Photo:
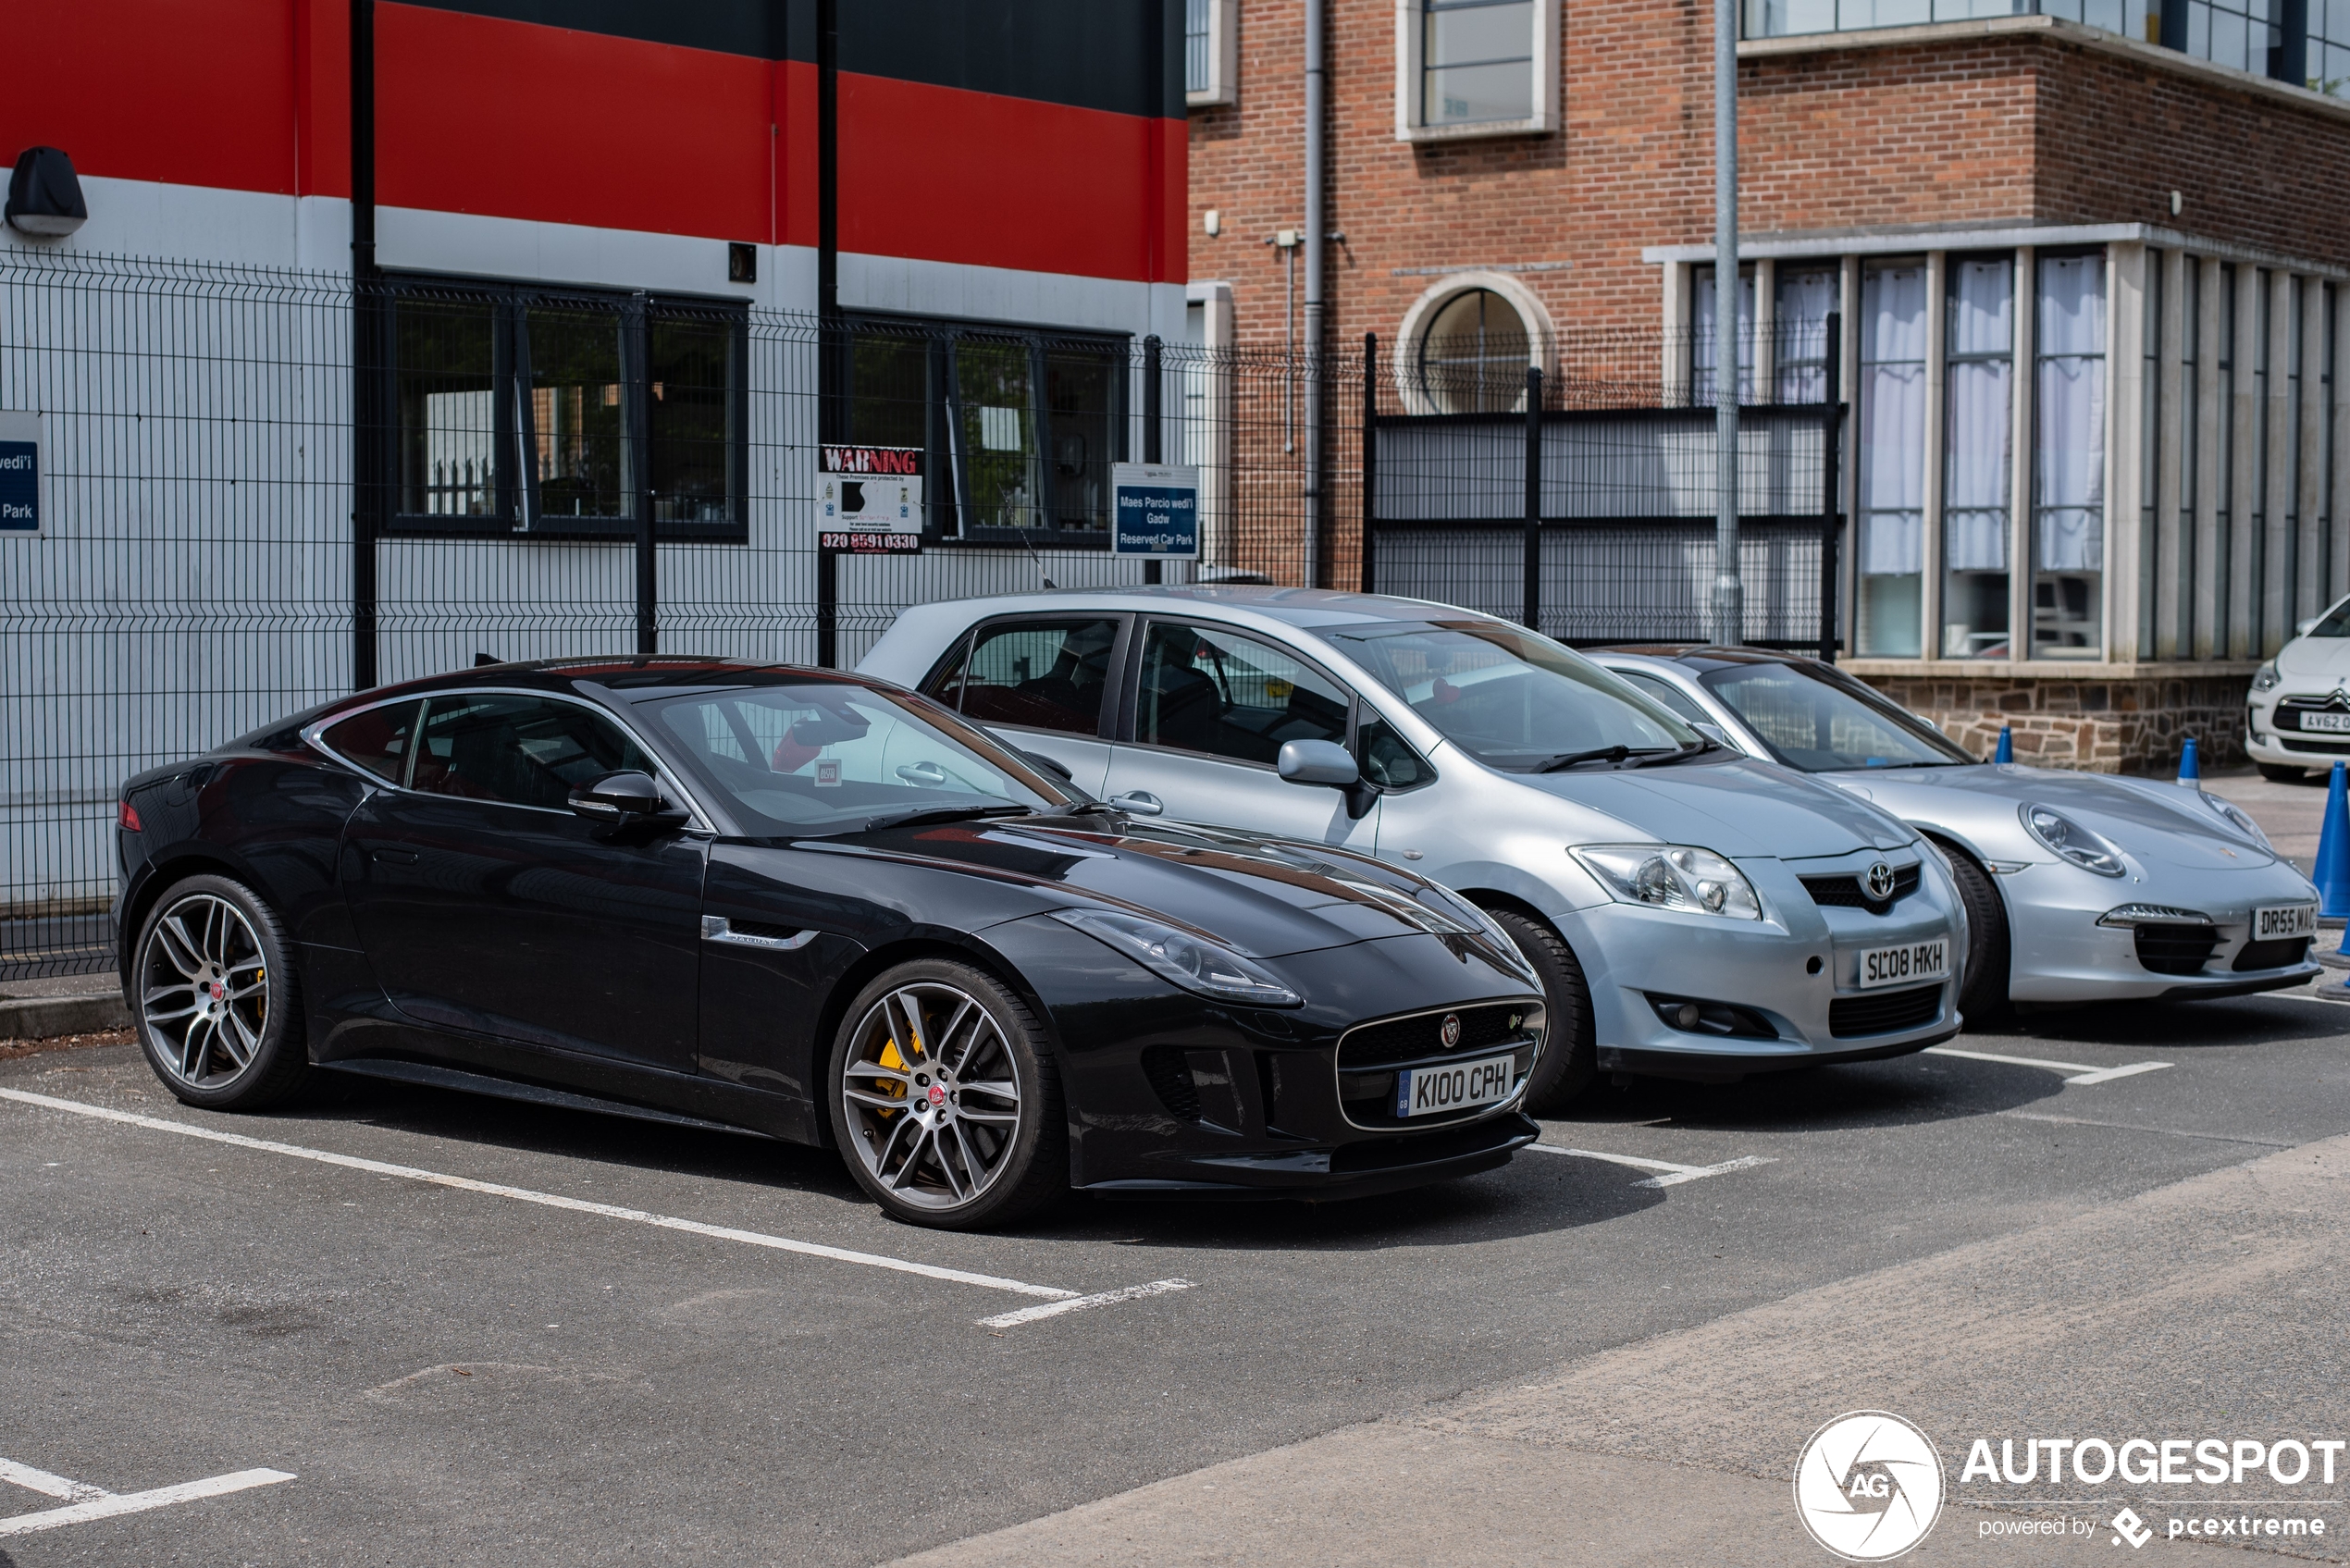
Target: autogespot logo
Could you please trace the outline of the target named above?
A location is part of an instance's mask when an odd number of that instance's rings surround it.
[[[1909,1422],[1885,1412],[1862,1411],[1841,1416],[1819,1429],[1804,1447],[1795,1473],[1794,1496],[1799,1516],[1809,1533],[1826,1550],[1848,1561],[1872,1562],[1898,1558],[1923,1539],[1937,1518],[1943,1497],[1943,1470],[1933,1442]]]

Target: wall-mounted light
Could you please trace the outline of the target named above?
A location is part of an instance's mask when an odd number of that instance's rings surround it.
[[[751,243],[735,241],[728,244],[727,276],[729,283],[750,284],[757,282],[757,248]]]
[[[2183,212],[2183,201],[2182,192],[2176,190],[2170,191],[2169,200],[2170,212],[2174,216],[2180,216]]]
[[[67,153],[52,147],[37,146],[26,149],[15,162],[5,208],[6,221],[22,233],[48,238],[69,235],[81,227],[89,216],[80,183]]]
[[[1220,209],[1206,209],[1204,215],[1204,227],[1206,234],[1212,238],[1220,234]]]

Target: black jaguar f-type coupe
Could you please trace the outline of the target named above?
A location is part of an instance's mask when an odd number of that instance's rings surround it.
[[[1544,1036],[1540,987],[1507,938],[1477,908],[1430,883],[1342,850],[1130,820],[925,698],[839,673],[680,658],[498,665],[377,690],[316,708],[125,784],[119,801],[121,974],[145,1054],[172,1093],[200,1107],[259,1108],[332,1069],[832,1145],[874,1201],[903,1220],[959,1228],[1008,1222],[1071,1187],[1111,1195],[1344,1196],[1385,1191],[1496,1167],[1538,1132],[1515,1106]]]

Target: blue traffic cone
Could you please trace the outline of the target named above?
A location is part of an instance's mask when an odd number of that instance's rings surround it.
[[[2011,728],[2004,724],[1999,734],[1993,759],[1994,764],[2013,764],[2014,759]]]
[[[2176,781],[2179,785],[2201,788],[2201,784],[2197,752],[2197,742],[2190,735],[2183,742]]]
[[[2312,880],[2319,892],[2319,914],[2331,919],[2350,916],[2350,783],[2344,762],[2337,759],[2331,767],[2319,846],[2312,870]],[[2350,950],[2350,932],[2345,932],[2345,950]]]

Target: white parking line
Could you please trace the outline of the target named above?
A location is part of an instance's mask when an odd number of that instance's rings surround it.
[[[1091,1295],[1079,1297],[1013,1311],[975,1321],[979,1327],[1004,1328],[1097,1306],[1193,1289],[1194,1282],[1176,1278]]]
[[[179,1122],[10,1089],[0,1089],[0,1097],[31,1105],[344,1167],[555,1208],[659,1227],[715,1239],[1046,1299],[1070,1308],[1158,1292],[1165,1288],[1190,1288],[1188,1282],[1164,1282],[1087,1298],[1075,1291],[727,1227],[723,1227],[290,1144],[260,1140]]]
[[[256,1468],[136,1493],[116,1494],[0,1459],[0,1478],[47,1496],[75,1499],[68,1506],[0,1518],[0,1537],[28,1534],[69,1525],[149,1510],[296,1479],[293,1474],[267,1468]]]
[[[1711,1166],[1696,1167],[1646,1158],[1538,1142],[1524,1147],[1552,1154],[1601,1161],[1664,1173],[1633,1185],[1662,1189],[1724,1173],[1775,1162],[1772,1156],[1742,1156]]]
[[[2172,1064],[2157,1061],[2142,1062],[2104,1068],[2086,1064],[2079,1064],[1962,1050],[1946,1046],[1930,1046],[1923,1053],[2004,1064],[2038,1068],[2068,1074],[2064,1080],[2067,1084],[2083,1085],[2094,1084],[2171,1068]]]

